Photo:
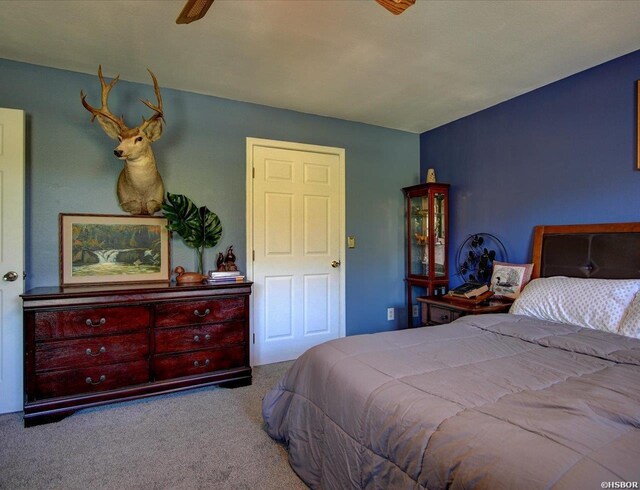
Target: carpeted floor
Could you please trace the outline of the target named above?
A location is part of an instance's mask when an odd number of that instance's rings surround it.
[[[263,429],[260,400],[291,364],[291,362],[254,367],[253,386],[233,389],[204,388],[81,411],[59,422],[24,429],[21,413],[0,415],[0,489],[84,489],[88,488],[149,489],[300,489],[307,488],[290,468],[285,447],[270,438]]]

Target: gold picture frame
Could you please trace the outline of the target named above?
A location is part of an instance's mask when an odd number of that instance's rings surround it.
[[[60,213],[59,220],[60,286],[164,282],[170,282],[170,246],[169,233],[166,227],[167,219],[163,217],[144,216],[82,214],[68,214]]]

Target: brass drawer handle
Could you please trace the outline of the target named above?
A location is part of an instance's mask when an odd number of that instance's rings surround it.
[[[193,338],[193,341],[196,342],[200,342],[201,338],[199,335],[195,335]],[[211,335],[207,334],[206,334],[204,338],[205,341],[209,341],[211,339]]]
[[[210,309],[208,308],[202,313],[200,313],[198,309],[194,310],[194,315],[199,317],[203,317],[207,316],[210,312]]]
[[[106,352],[106,347],[103,346],[102,345],[98,351],[99,352],[93,353],[91,348],[86,349],[85,353],[89,356],[95,357]]]
[[[87,377],[85,381],[86,381],[87,384],[93,385],[97,385],[105,381],[106,380],[106,376],[102,374],[97,382],[93,382],[93,381],[91,377]]]
[[[90,319],[86,319],[85,324],[90,327],[99,327],[105,324],[106,323],[106,319],[103,317],[97,322],[99,323],[95,323]]]
[[[208,359],[206,359],[204,363],[204,364],[201,365],[199,362],[200,361],[194,361],[193,365],[195,366],[193,367],[205,367],[209,365],[210,364],[210,360]]]

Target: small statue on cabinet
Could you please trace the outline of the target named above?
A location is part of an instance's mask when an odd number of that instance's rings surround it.
[[[218,272],[233,271],[238,271],[236,264],[235,265],[236,257],[233,251],[233,244],[226,249],[226,255],[223,255],[220,251],[218,254],[216,263]]]
[[[216,263],[217,269],[215,269],[219,272],[222,272],[226,270],[224,267],[224,257],[222,253],[220,251],[217,256],[217,260]]]
[[[233,245],[229,246],[226,252],[225,262],[225,266],[227,271],[236,271],[238,270],[236,264],[235,266],[236,257],[234,253],[233,252]]]

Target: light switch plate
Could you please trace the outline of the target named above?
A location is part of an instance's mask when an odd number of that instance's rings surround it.
[[[348,248],[355,248],[355,236],[348,236]]]

